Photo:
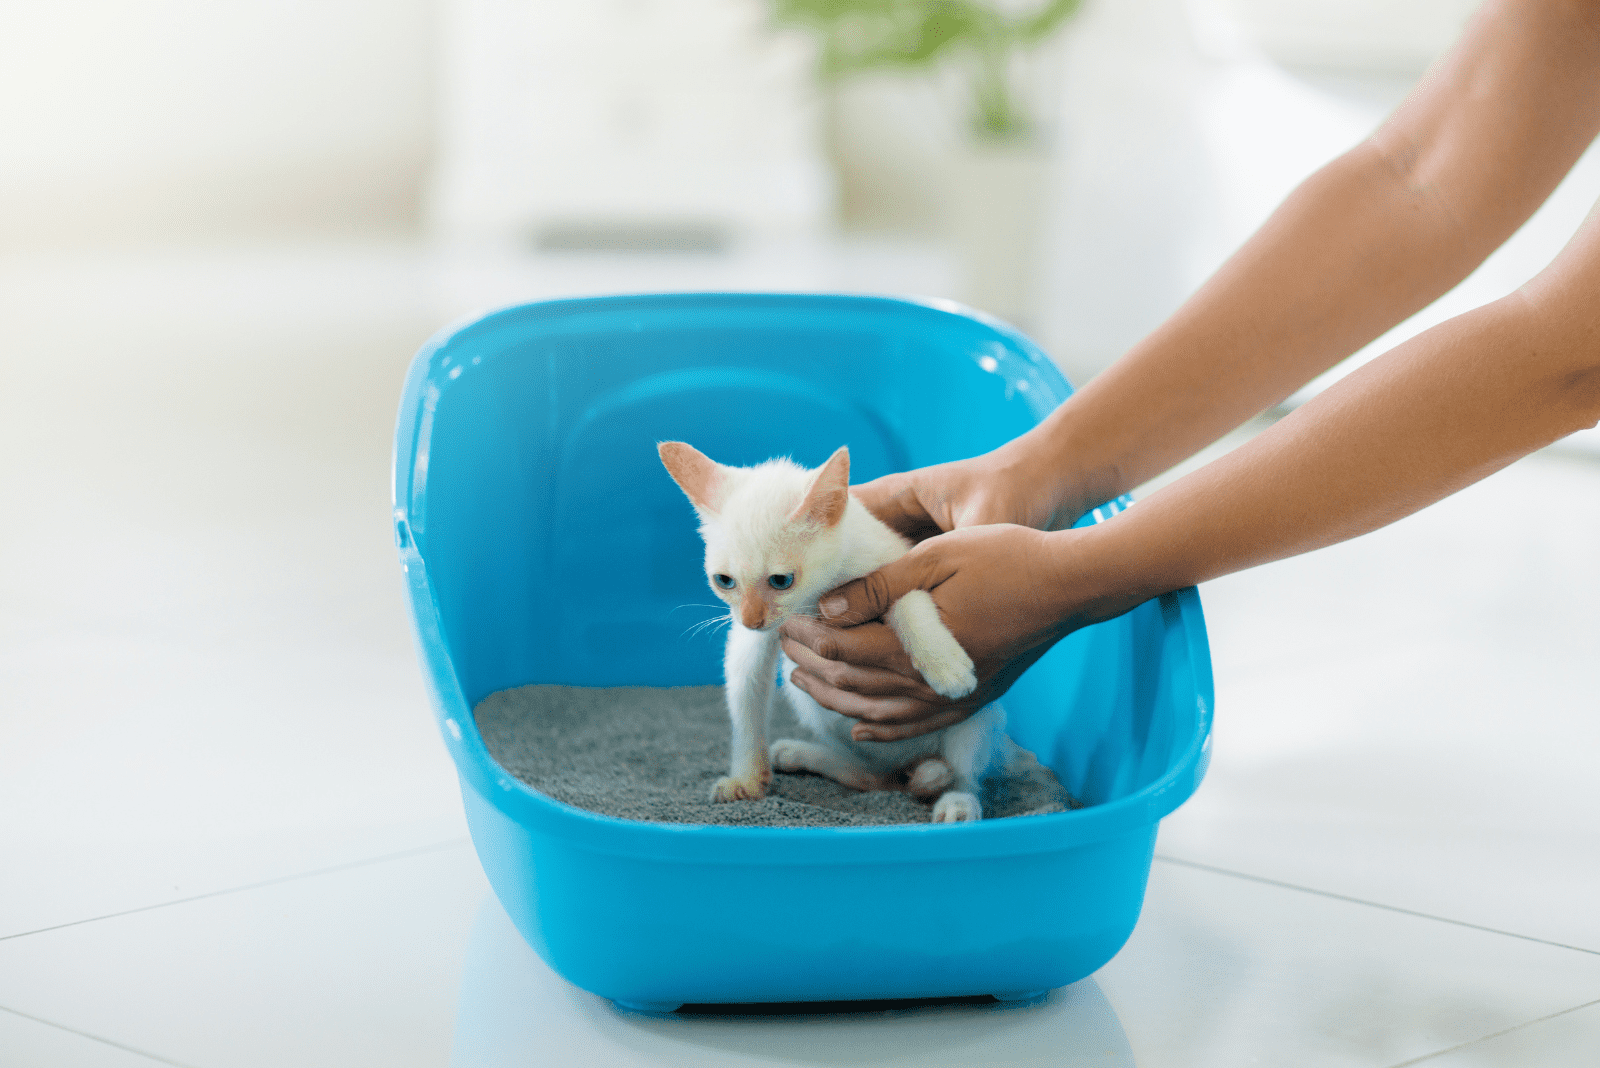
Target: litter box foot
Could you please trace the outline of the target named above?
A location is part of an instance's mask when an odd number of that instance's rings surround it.
[[[631,1012],[660,1014],[673,1012],[680,1008],[683,1003],[676,1002],[633,1001],[618,999],[614,999],[614,1004],[620,1009]]]
[[[1048,988],[1039,990],[1023,991],[993,992],[992,996],[998,1001],[1008,1003],[1023,1003],[1043,999],[1049,992]]]

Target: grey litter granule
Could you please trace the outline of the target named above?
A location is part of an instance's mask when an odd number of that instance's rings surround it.
[[[810,827],[924,823],[931,808],[898,791],[855,792],[821,776],[776,773],[766,799],[713,804],[707,797],[713,783],[728,770],[729,725],[721,686],[589,688],[532,684],[491,694],[475,707],[475,720],[490,754],[503,767],[531,787],[568,804],[602,814],[634,820],[703,824]],[[1043,814],[1079,807],[1048,769],[1026,760],[1016,771],[986,783],[983,799],[985,818]],[[779,700],[771,737],[808,737]]]

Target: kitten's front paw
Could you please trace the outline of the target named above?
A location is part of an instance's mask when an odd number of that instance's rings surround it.
[[[975,691],[977,681],[973,663],[958,646],[956,652],[960,654],[959,660],[954,656],[946,656],[925,662],[913,662],[931,688],[942,696],[951,699],[959,699]]]
[[[758,777],[748,777],[740,778],[729,776],[719,779],[714,785],[710,794],[712,802],[723,802],[739,800],[761,800],[765,795],[766,782]]]
[[[965,697],[976,688],[976,678],[971,658],[947,628],[931,595],[922,590],[911,590],[891,607],[888,620],[919,673],[934,691],[949,699]]]
[[[973,822],[981,820],[981,806],[976,796],[967,792],[952,791],[941,796],[932,811],[930,822],[939,823]]]

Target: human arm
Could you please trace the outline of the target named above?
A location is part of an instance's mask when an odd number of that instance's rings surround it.
[[[1457,44],[1372,137],[1319,171],[1294,192],[1251,239],[1168,320],[1029,433],[983,457],[882,478],[855,491],[870,509],[913,540],[979,523],[1010,522],[1050,529],[1064,527],[1089,508],[1143,483],[1268,407],[1455,286],[1542,203],[1600,127],[1600,4],[1493,0],[1476,15]]]
[[[1161,490],[1104,524],[1050,533],[1013,525],[964,528],[920,542],[905,557],[837,592],[844,605],[824,603],[823,611],[849,619],[872,618],[911,588],[930,590],[951,630],[976,663],[980,688],[960,703],[939,699],[901,662],[905,655],[881,624],[827,631],[821,652],[786,637],[785,648],[797,662],[794,681],[824,704],[861,719],[854,736],[887,740],[944,727],[997,697],[1055,641],[1078,627],[1115,616],[1160,593],[1356,537],[1411,513],[1578,429],[1600,423],[1600,214],[1597,209],[1558,260],[1518,292],[1425,332],[1344,379],[1243,446]]]
[[[1488,4],[1440,67],[1370,141],[1307,181],[1239,252],[1166,323],[1032,432],[988,456],[878,481],[857,490],[869,507],[913,538],[978,523],[1013,522],[1052,528],[1159,472],[1287,393],[1457,282],[1537,206],[1600,127],[1600,4]],[[1056,534],[1049,553],[1025,530],[991,534],[983,547],[964,530],[929,543],[854,590],[846,618],[872,618],[875,598],[925,582],[979,669],[980,689],[963,703],[945,702],[928,692],[885,627],[874,623],[842,630],[799,619],[786,626],[784,648],[799,666],[795,679],[824,704],[862,719],[860,737],[905,737],[949,724],[1005,690],[1014,666],[1074,627],[1122,611],[1152,594],[1355,536],[1424,506],[1593,418],[1594,325],[1586,310],[1600,305],[1600,243],[1593,218],[1555,264],[1520,293],[1431,330],[1358,372],[1239,451],[1168,488],[1101,528]],[[1057,597],[1039,604],[1043,575],[1055,575]],[[1064,572],[1037,560],[1074,559]],[[1028,565],[1019,573],[1006,559],[1020,554]]]

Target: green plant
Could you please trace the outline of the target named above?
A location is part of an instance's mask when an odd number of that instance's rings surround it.
[[[1042,0],[1029,9],[1015,10],[1021,5],[974,0],[770,0],[777,24],[806,28],[819,39],[819,72],[825,80],[865,71],[929,69],[958,57],[968,65],[972,99],[971,121],[974,133],[988,139],[1011,139],[1028,135],[1031,121],[1016,100],[1009,79],[1012,56],[1041,42],[1080,7],[1081,0]]]

